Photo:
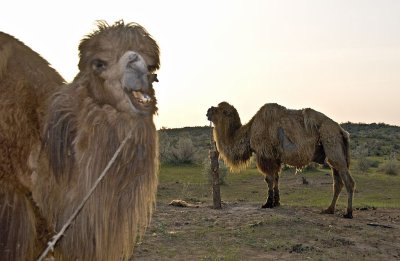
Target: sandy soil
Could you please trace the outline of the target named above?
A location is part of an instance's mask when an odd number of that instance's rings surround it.
[[[133,259],[138,260],[307,260],[400,260],[400,209],[377,209],[373,208],[356,209],[354,213],[354,219],[344,219],[340,211],[332,215],[326,215],[320,214],[320,209],[303,207],[283,206],[273,209],[261,209],[258,205],[242,202],[237,203],[223,203],[223,210],[216,210],[204,205],[200,204],[198,208],[184,208],[163,204],[159,204],[153,216],[153,220],[144,237],[137,247]]]

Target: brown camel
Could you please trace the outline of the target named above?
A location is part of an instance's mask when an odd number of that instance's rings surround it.
[[[232,168],[240,168],[245,167],[253,153],[256,153],[257,168],[266,175],[265,181],[268,185],[268,198],[262,208],[272,208],[280,205],[279,188],[279,175],[282,163],[301,168],[312,162],[323,163],[325,158],[332,169],[334,185],[333,198],[331,204],[323,213],[334,214],[337,200],[343,186],[346,186],[348,197],[347,213],[343,217],[352,218],[352,202],[355,183],[349,172],[349,135],[340,125],[321,113],[309,108],[301,110],[290,110],[278,104],[265,104],[246,125],[242,125],[238,113],[234,107],[226,102],[222,102],[218,106],[208,109],[207,117],[215,126],[214,131],[217,147],[223,160]]]
[[[80,203],[106,166],[123,140],[130,137],[104,178],[54,249],[54,257],[58,260],[128,260],[132,254],[136,240],[142,235],[149,222],[155,201],[158,178],[158,144],[153,115],[157,111],[155,94],[152,83],[158,80],[153,72],[159,68],[159,49],[157,44],[145,29],[137,24],[120,21],[112,25],[99,21],[98,29],[83,39],[79,46],[80,56],[79,67],[80,71],[71,84],[62,85],[63,80],[39,55],[11,36],[0,33],[0,140],[1,144],[0,167],[0,256],[6,260],[34,260],[39,256],[49,238],[60,229]]]

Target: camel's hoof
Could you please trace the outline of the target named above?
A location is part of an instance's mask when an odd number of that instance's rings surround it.
[[[280,206],[280,202],[276,202],[275,204],[274,202],[274,207],[279,207]]]
[[[323,210],[322,209],[321,214],[334,214],[334,210],[329,208],[327,209]]]
[[[267,203],[263,205],[262,204],[262,208],[272,208],[275,206],[271,203]]]
[[[348,213],[343,215],[344,218],[352,219],[353,217],[352,212],[348,212]]]

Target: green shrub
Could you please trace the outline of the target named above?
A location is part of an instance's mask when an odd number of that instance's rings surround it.
[[[196,154],[195,149],[192,142],[190,138],[187,138],[183,137],[185,138],[180,138],[177,143],[176,147],[171,150],[171,157],[172,163],[179,164],[191,164],[195,163],[195,156]]]
[[[397,175],[399,174],[399,170],[400,166],[397,159],[391,159],[384,164],[383,164],[381,169],[385,174],[390,175]]]
[[[195,148],[192,141],[189,137],[172,137],[168,135],[164,132],[164,133],[160,132],[159,141],[160,145],[159,147],[160,159],[161,163],[168,164],[191,164],[198,163],[198,159],[199,157],[198,152]]]
[[[371,161],[364,156],[360,156],[358,159],[357,163],[357,167],[360,171],[364,172],[368,171],[371,165],[370,162]]]
[[[165,131],[161,132],[157,132],[159,133],[159,154],[160,162],[163,163],[171,163],[171,154],[172,146],[171,144],[172,140],[169,136]]]
[[[370,167],[377,168],[379,167],[380,161],[376,160],[370,160]]]

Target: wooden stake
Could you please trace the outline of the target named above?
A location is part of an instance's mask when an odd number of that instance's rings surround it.
[[[211,123],[210,121],[210,148],[209,152],[210,164],[212,175],[212,183],[213,201],[213,205],[214,209],[220,209],[222,208],[221,201],[220,186],[219,173],[219,153],[216,147],[215,140],[214,142]]]
[[[218,159],[219,157],[219,153],[216,149],[210,151],[211,168],[212,174],[212,179],[213,201],[213,205],[214,209],[220,209],[222,208],[221,203],[220,186],[219,173],[219,163]]]

